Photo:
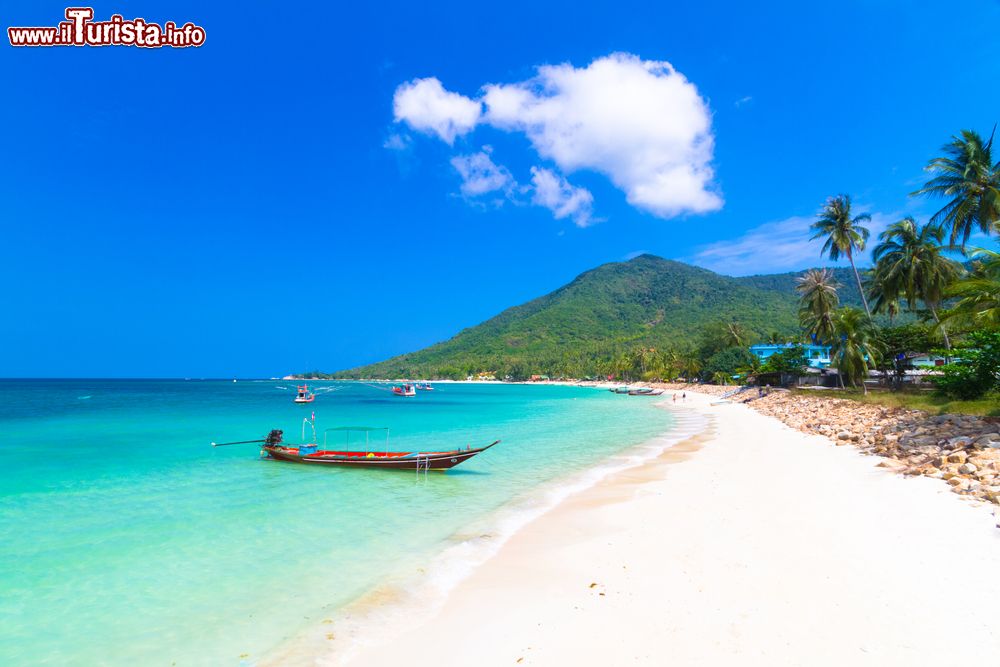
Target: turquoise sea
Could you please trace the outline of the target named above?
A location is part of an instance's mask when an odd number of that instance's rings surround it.
[[[442,384],[413,398],[396,398],[383,389],[356,383],[314,383],[322,391],[310,406],[292,404],[294,384],[286,381],[2,380],[0,384],[0,448],[4,461],[0,475],[0,665],[248,665],[306,627],[315,624],[396,572],[429,560],[467,526],[546,485],[671,428],[671,413],[653,407],[654,399],[626,397],[579,387]],[[299,442],[303,419],[315,411],[318,430],[339,425],[388,426],[393,449],[443,449],[485,444],[499,438],[503,443],[447,473],[320,469],[259,459],[256,445],[212,448],[210,442],[263,437],[271,427],[284,429],[286,441]]]

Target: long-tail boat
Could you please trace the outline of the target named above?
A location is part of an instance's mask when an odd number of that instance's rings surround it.
[[[297,386],[297,393],[295,398],[293,399],[295,403],[309,403],[315,400],[315,395],[310,392],[307,385]]]
[[[324,430],[324,445],[322,449],[315,443],[294,445],[283,443],[283,430],[272,430],[264,440],[241,441],[237,443],[211,443],[215,446],[232,444],[261,443],[261,456],[275,460],[324,466],[343,466],[347,467],[413,470],[447,470],[498,444],[500,439],[482,447],[440,451],[390,451],[388,445],[388,429],[372,427],[338,427]],[[332,432],[341,432],[347,436],[346,449],[341,450],[327,449],[327,435]],[[365,449],[350,449],[350,433],[365,433]],[[373,451],[370,435],[375,432],[385,432],[385,447]]]

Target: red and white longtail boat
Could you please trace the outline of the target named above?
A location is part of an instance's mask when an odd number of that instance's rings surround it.
[[[315,401],[315,395],[309,391],[307,385],[300,386],[297,386],[297,394],[293,401],[296,403],[309,403]]]
[[[415,396],[416,392],[413,384],[407,383],[400,386],[393,386],[392,389],[393,394],[400,396],[409,397]]]
[[[388,429],[376,427],[337,427],[324,430],[324,443],[322,449],[316,443],[292,445],[283,443],[283,430],[271,430],[265,439],[211,444],[215,446],[254,443],[261,443],[261,455],[274,460],[323,466],[409,470],[447,470],[498,444],[500,439],[482,447],[437,451],[390,451],[388,443]],[[345,450],[329,449],[327,443],[328,433],[345,434]],[[385,434],[385,446],[373,451],[370,436],[376,432]],[[350,433],[365,433],[365,446],[351,449]]]

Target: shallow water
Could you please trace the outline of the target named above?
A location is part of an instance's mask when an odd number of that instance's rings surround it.
[[[326,390],[308,407],[291,403],[295,383],[279,381],[35,381],[0,381],[0,422],[4,462],[0,479],[0,664],[211,665],[250,663],[271,648],[359,595],[392,573],[429,559],[458,531],[548,481],[573,473],[670,428],[671,414],[651,407],[655,400],[574,387],[443,384],[414,398],[397,398],[382,389],[354,383],[315,383]],[[259,459],[256,445],[211,448],[209,442],[263,437],[270,428],[282,428],[288,441],[300,440],[302,420],[315,410],[318,430],[339,425],[390,426],[392,449],[447,449],[504,440],[500,445],[447,473],[319,469]]]

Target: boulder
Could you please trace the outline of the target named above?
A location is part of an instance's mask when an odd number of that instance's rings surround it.
[[[948,462],[952,463],[956,463],[961,464],[966,462],[967,456],[964,451],[956,451],[958,452],[953,452],[947,456]]]

